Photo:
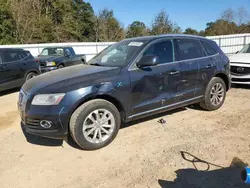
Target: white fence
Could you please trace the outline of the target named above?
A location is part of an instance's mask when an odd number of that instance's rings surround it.
[[[73,50],[74,48],[76,54],[84,54],[86,55],[86,59],[87,61],[89,60],[95,55],[101,51],[108,46],[114,43],[112,42],[106,42],[102,43],[102,42],[97,43],[91,42],[80,42],[78,43],[55,43],[37,44],[32,44],[14,45],[0,45],[0,48],[22,48],[26,50],[29,50],[33,56],[37,56],[41,52],[43,48],[50,47],[73,47]]]
[[[247,34],[240,34],[228,35],[212,36],[206,37],[214,41],[220,46],[224,53],[225,53],[228,55],[236,53],[238,51],[244,47],[242,46],[246,46],[245,45],[250,43],[250,33],[245,33]]]
[[[28,50],[32,53],[33,56],[37,56],[41,51],[43,48],[48,47],[64,47],[69,46],[73,47],[77,55],[78,54],[85,54],[86,56],[87,61],[91,59],[94,55],[98,53],[105,48],[110,45],[114,43],[112,42],[96,43],[92,42],[88,43],[84,42],[81,42],[77,43],[54,43],[38,44],[34,44],[12,45],[0,45],[0,48],[22,48]],[[230,55],[243,48],[243,46],[249,43],[250,43],[250,33],[245,34],[226,35],[216,36],[211,36],[206,38],[208,38],[215,41],[221,48],[226,54]]]

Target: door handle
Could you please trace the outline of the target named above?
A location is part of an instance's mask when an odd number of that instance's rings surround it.
[[[210,64],[205,67],[207,68],[211,68],[215,66],[212,64]]]
[[[174,69],[171,73],[170,71],[170,75],[174,75],[179,74],[179,71],[175,70]]]

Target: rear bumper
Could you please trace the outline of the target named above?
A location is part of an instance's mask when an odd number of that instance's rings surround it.
[[[52,71],[58,69],[56,66],[54,67],[41,67],[41,71],[42,73]]]

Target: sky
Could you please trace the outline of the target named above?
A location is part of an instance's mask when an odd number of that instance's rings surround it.
[[[150,26],[154,17],[162,10],[165,10],[169,16],[169,18],[180,26],[184,30],[189,27],[199,30],[204,30],[206,27],[206,23],[216,20],[220,16],[222,11],[228,8],[231,8],[235,10],[240,7],[244,7],[250,14],[250,0],[87,0],[92,6],[95,12],[98,13],[101,9],[105,8],[112,9],[116,18],[126,27],[134,21],[140,21],[144,22],[148,26]]]

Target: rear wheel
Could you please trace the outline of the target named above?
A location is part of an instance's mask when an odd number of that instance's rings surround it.
[[[25,81],[27,81],[37,76],[37,74],[33,72],[29,72],[31,73],[28,73],[25,79]]]
[[[111,103],[105,100],[99,99],[95,99],[85,103],[77,109],[72,115],[70,121],[70,130],[72,137],[77,144],[82,148],[88,150],[93,150],[101,148],[111,143],[116,136],[119,130],[121,122],[120,114],[116,107]]]
[[[207,87],[204,98],[206,99],[200,103],[200,105],[203,109],[208,110],[210,111],[219,109],[223,104],[226,96],[226,86],[224,82],[221,78],[217,77],[213,77],[215,78],[212,78]]]

